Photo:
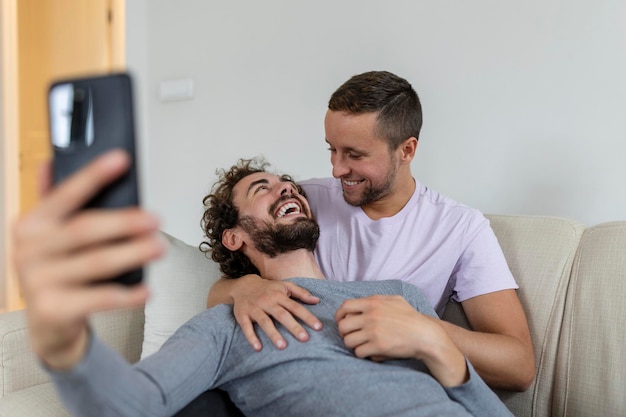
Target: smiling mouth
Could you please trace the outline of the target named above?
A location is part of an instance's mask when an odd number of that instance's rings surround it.
[[[353,187],[363,182],[365,180],[347,180],[343,179],[342,182],[342,184],[346,187]]]
[[[275,212],[275,217],[280,218],[291,215],[301,214],[302,210],[300,206],[296,203],[291,201],[284,204],[278,207],[278,208]]]

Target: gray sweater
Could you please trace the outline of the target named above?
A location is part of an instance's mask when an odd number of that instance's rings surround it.
[[[356,358],[351,350],[346,348],[337,331],[334,314],[344,300],[378,294],[401,295],[420,312],[434,316],[432,308],[416,287],[400,281],[338,282],[304,278],[290,279],[320,298],[319,304],[307,306],[323,323],[323,331],[310,331],[310,340],[304,343],[297,341],[284,328],[278,327],[289,344],[284,350],[277,350],[262,332],[258,332],[264,347],[257,353],[248,344],[233,317],[232,306],[221,305],[198,314],[176,332],[157,353],[134,365],[130,364],[93,336],[85,359],[69,372],[50,372],[64,403],[76,417],[115,416],[171,416],[207,389],[220,388],[228,392],[234,403],[249,416],[443,416],[508,416],[512,415],[469,365],[470,379],[464,385],[444,389],[428,372],[422,362],[414,360],[393,360],[382,363]]]

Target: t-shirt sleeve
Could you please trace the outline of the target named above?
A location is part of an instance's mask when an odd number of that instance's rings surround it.
[[[518,287],[505,259],[502,249],[487,219],[482,214],[471,224],[473,229],[467,232],[468,239],[452,274],[453,290],[452,299],[456,301],[461,302],[476,296],[507,289],[517,289]]]

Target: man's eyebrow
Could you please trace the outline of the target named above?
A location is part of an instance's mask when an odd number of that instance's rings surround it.
[[[260,184],[269,184],[269,182],[268,180],[263,178],[252,182],[249,186],[247,192],[247,196],[249,195],[251,190],[256,186]]]

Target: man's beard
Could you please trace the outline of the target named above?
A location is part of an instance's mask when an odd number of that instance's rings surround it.
[[[314,250],[319,237],[320,231],[318,224],[314,219],[306,218],[299,218],[289,224],[271,224],[261,221],[256,221],[251,217],[245,216],[240,219],[240,224],[243,230],[248,233],[253,240],[256,249],[272,258],[276,257],[277,255],[301,249],[305,249],[311,252]]]
[[[344,200],[349,204],[353,206],[363,206],[377,201],[391,194],[391,191],[397,175],[397,170],[390,169],[385,176],[382,184],[377,186],[369,185],[357,199],[348,199],[348,195],[344,194]]]

